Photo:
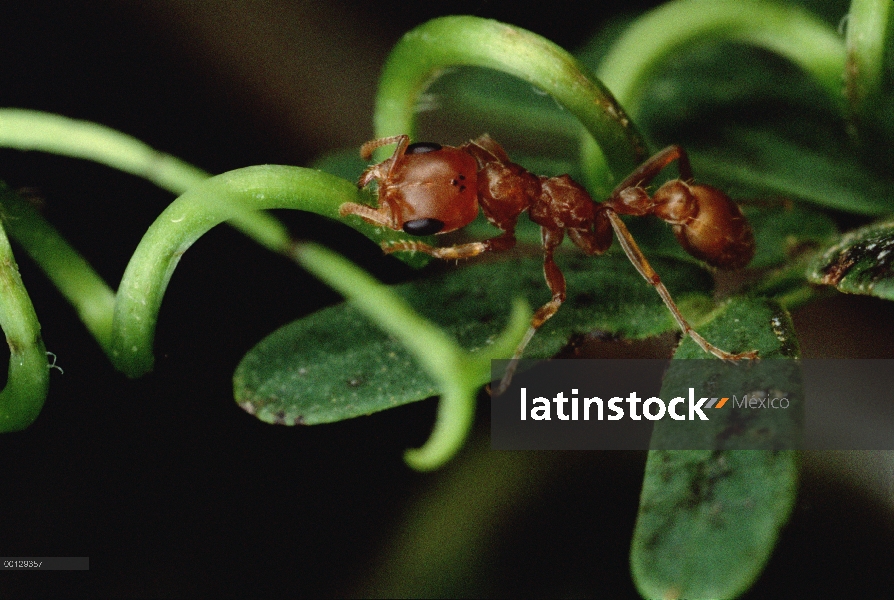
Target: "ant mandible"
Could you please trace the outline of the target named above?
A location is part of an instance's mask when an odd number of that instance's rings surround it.
[[[368,161],[376,148],[397,143],[393,156],[366,169],[358,180],[359,189],[378,181],[378,207],[346,202],[340,206],[340,216],[357,215],[369,223],[419,236],[452,232],[473,222],[480,207],[488,221],[503,232],[487,240],[437,248],[418,241],[405,241],[382,245],[385,252],[419,251],[444,260],[468,258],[485,252],[507,250],[516,245],[515,230],[519,216],[527,209],[530,219],[541,227],[545,278],[553,298],[535,312],[528,331],[518,347],[497,394],[507,386],[517,363],[532,336],[558,309],[566,297],[566,281],[554,259],[554,252],[566,234],[588,255],[604,253],[612,243],[614,230],[626,255],[641,275],[655,288],[684,334],[690,336],[703,350],[727,361],[758,357],[755,351],[733,354],[717,348],[702,337],[686,321],[657,274],[652,268],[618,215],[654,215],[670,224],[679,243],[689,254],[718,268],[734,269],[746,266],[756,251],[752,229],[737,205],[724,192],[710,186],[692,184],[692,170],[687,154],[680,146],[669,146],[651,157],[618,185],[607,200],[596,204],[586,190],[567,175],[555,177],[536,176],[510,160],[504,149],[486,134],[457,148],[433,143],[409,143],[409,135],[400,135],[368,141],[361,147],[360,156]],[[650,196],[645,188],[665,167],[677,160],[680,178],[665,183]]]

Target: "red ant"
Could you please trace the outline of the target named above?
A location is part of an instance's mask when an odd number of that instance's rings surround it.
[[[436,248],[415,240],[382,245],[385,252],[420,251],[442,259],[463,259],[487,252],[511,249],[516,243],[515,228],[520,214],[528,209],[530,220],[541,226],[545,277],[553,298],[534,313],[529,330],[518,347],[499,391],[505,390],[518,359],[539,327],[556,313],[566,296],[566,282],[553,257],[565,234],[588,255],[604,253],[612,243],[614,230],[625,253],[639,272],[657,291],[685,335],[689,335],[703,350],[727,361],[758,357],[755,351],[732,354],[710,344],[689,325],[618,215],[655,215],[670,224],[679,243],[689,254],[714,266],[729,269],[745,267],[755,252],[753,231],[739,208],[726,194],[710,186],[691,184],[692,172],[688,156],[680,146],[670,146],[651,157],[616,187],[607,200],[596,204],[586,190],[567,175],[555,177],[536,176],[510,160],[504,149],[487,135],[457,147],[428,143],[410,143],[406,134],[365,142],[359,154],[368,161],[376,148],[397,143],[393,156],[364,170],[357,184],[361,189],[378,180],[378,208],[349,202],[340,205],[340,215],[357,215],[372,224],[418,236],[447,233],[466,226],[476,218],[480,207],[488,221],[503,233],[483,241]],[[662,185],[650,198],[645,188],[665,167],[676,160],[681,177]]]

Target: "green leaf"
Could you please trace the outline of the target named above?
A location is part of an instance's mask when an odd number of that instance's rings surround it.
[[[740,198],[773,196],[807,201],[821,206],[858,214],[875,215],[891,212],[893,206],[894,184],[886,171],[887,144],[881,143],[872,148],[870,156],[861,156],[847,132],[846,123],[835,107],[835,102],[822,94],[815,83],[778,58],[753,49],[714,44],[686,53],[677,63],[650,81],[639,122],[654,139],[681,144],[692,154],[696,179],[720,187]]]
[[[894,211],[894,182],[881,178],[859,161],[853,152],[841,146],[818,148],[809,140],[798,140],[796,132],[788,131],[783,134],[766,128],[746,130],[738,129],[726,129],[722,144],[707,150],[692,151],[693,163],[700,180],[706,181],[733,192],[737,197],[757,196],[762,197],[773,196],[807,201],[820,206],[862,215],[879,215]],[[834,132],[826,131],[831,137]]]
[[[741,0],[735,3],[710,0],[677,0],[665,4],[635,20],[614,44],[600,63],[597,73],[634,118],[639,118],[645,92],[650,81],[661,68],[700,44],[724,42],[739,42],[763,48],[782,56],[811,76],[833,100],[840,101],[841,77],[845,61],[845,48],[834,28],[800,7],[758,0]]]
[[[677,66],[664,72],[651,82],[639,121],[652,138],[668,143],[679,143],[691,152],[696,179],[720,187],[738,198],[777,197],[807,201],[821,206],[860,214],[875,215],[892,211],[894,183],[883,168],[869,168],[872,163],[884,162],[860,155],[847,132],[846,123],[831,101],[822,94],[814,83],[777,58],[752,49],[740,48],[733,50],[727,45],[710,45],[684,55]],[[872,150],[875,155],[886,152],[882,144]]]
[[[632,570],[637,587],[645,598],[689,599],[732,598],[747,590],[762,570],[774,546],[779,530],[788,519],[796,492],[796,457],[793,451],[732,450],[728,451],[693,450],[689,451],[652,451],[649,456],[631,557]]]
[[[267,422],[287,424],[316,424],[360,416],[429,397],[437,393],[435,384],[402,346],[384,334],[347,303],[321,310],[271,334],[243,358],[234,375],[235,399],[246,410]],[[576,252],[558,255],[558,261],[567,279],[568,297],[561,309],[536,335],[526,350],[527,358],[548,357],[560,351],[572,335],[597,330],[639,339],[674,329],[676,325],[652,287],[645,282],[621,253],[589,258]],[[468,267],[437,277],[395,287],[397,292],[423,316],[443,326],[463,347],[471,350],[484,347],[505,327],[511,299],[521,296],[537,307],[551,298],[544,282],[540,257],[527,257]],[[660,259],[652,263],[688,317],[696,319],[710,309],[711,276],[698,266]]]
[[[836,100],[825,95],[817,82],[785,60],[760,48],[734,43],[701,43],[693,45],[670,62],[649,80],[637,120],[654,133],[674,128],[681,130],[694,127],[699,123],[746,119],[759,123],[777,120],[779,110],[799,110],[804,117],[818,111],[823,112],[827,124],[840,128],[845,124],[836,107]],[[772,107],[772,111],[760,110]]]
[[[725,411],[722,418],[711,416],[710,428],[702,430],[717,442],[714,450],[653,450],[649,454],[631,551],[631,570],[640,593],[647,598],[732,598],[746,591],[761,572],[771,554],[781,527],[788,521],[797,491],[797,454],[790,450],[735,450],[743,440],[760,434],[766,422],[731,423],[737,412]],[[745,343],[758,350],[763,360],[795,357],[798,351],[788,314],[770,301],[737,298],[701,329],[703,334],[721,344]],[[705,385],[724,394],[755,389],[742,383],[738,370],[726,368],[715,377],[705,376]],[[673,445],[668,440],[679,439],[688,422],[658,421],[653,432],[653,444]],[[792,390],[797,381],[788,370],[794,363],[778,361],[783,368],[767,380],[754,385],[767,390]],[[781,422],[772,422],[790,435],[798,435],[803,414],[793,411]],[[703,356],[698,346],[685,339],[672,363]],[[661,393],[663,398],[679,395],[683,381],[670,375],[665,380]]]
[[[891,212],[894,184],[889,175],[891,135],[883,131],[861,150],[854,143],[852,127],[844,118],[845,47],[832,27],[817,21],[802,9],[766,2],[744,2],[734,10],[715,2],[682,1],[670,3],[642,18],[638,28],[652,22],[654,35],[644,47],[630,29],[625,35],[630,64],[644,66],[650,49],[662,58],[660,70],[653,63],[646,78],[638,68],[617,69],[618,87],[611,77],[605,80],[656,146],[662,143],[680,143],[692,153],[696,179],[726,189],[738,198],[779,196],[858,214],[875,215]],[[865,127],[888,126],[891,114],[878,107],[864,115]],[[667,27],[669,13],[664,23],[656,18],[661,12],[684,11],[688,8],[693,18],[677,18],[683,29]],[[773,17],[774,25],[747,17],[750,11],[791,13],[792,19]],[[666,56],[657,50],[664,35],[676,50]],[[712,15],[728,25],[716,30],[706,27]],[[796,36],[789,35],[788,27],[806,27]],[[701,33],[684,46],[685,34]],[[877,97],[890,98],[890,92]]]
[[[711,320],[703,322],[699,329],[702,335],[720,340],[731,346],[748,346],[752,350],[757,350],[761,359],[794,358],[798,355],[799,349],[788,314],[773,302],[757,298],[737,298],[729,299],[722,309],[714,313]],[[705,358],[699,347],[689,339],[684,339],[674,357],[676,359],[692,359]]]
[[[746,205],[744,211],[754,230],[757,250],[754,258],[750,264],[749,268],[766,268],[786,264],[806,249],[816,247],[834,237],[838,231],[834,221],[822,212],[809,206],[787,202]]]
[[[819,255],[810,267],[808,277],[811,282],[834,286],[842,292],[874,296],[890,300],[894,299],[894,220],[867,226],[844,235],[838,242]]]
[[[890,2],[886,0],[854,0],[851,4],[847,24],[847,34],[848,66],[846,70],[846,96],[851,120],[855,128],[860,128],[866,122],[870,123],[885,112],[889,115],[892,105],[888,97],[891,83],[890,73],[886,74],[885,55],[890,52],[891,40],[894,35],[894,13]],[[887,133],[890,137],[891,127],[882,119],[878,119],[887,129]]]

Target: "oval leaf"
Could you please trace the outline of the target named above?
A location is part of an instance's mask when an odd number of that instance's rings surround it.
[[[241,408],[267,422],[291,425],[331,422],[363,415],[437,395],[434,383],[399,342],[389,338],[347,303],[327,308],[286,326],[266,338],[244,357],[234,375],[235,397]],[[574,334],[598,330],[633,338],[650,337],[677,327],[658,296],[621,253],[595,258],[569,252],[557,258],[567,280],[568,298],[556,315],[539,331],[526,350],[526,357],[543,358],[556,354]],[[423,316],[443,326],[466,349],[476,349],[488,344],[506,325],[511,299],[523,295],[533,307],[543,304],[551,297],[544,283],[540,257],[529,257],[465,268],[433,278],[396,286],[396,290]],[[711,276],[700,267],[675,261],[655,260],[653,265],[686,313],[710,309]]]
[[[843,292],[875,296],[890,300],[894,298],[894,222],[889,221],[860,228],[843,236],[840,241],[821,254],[811,266],[808,275],[810,282],[834,286]]]
[[[796,136],[791,132],[780,133],[769,129],[747,129],[726,128],[723,147],[713,147],[708,151],[692,151],[693,164],[700,177],[729,189],[737,189],[736,195],[773,196],[804,200],[820,206],[862,215],[877,215],[889,213],[894,205],[894,183],[881,178],[855,157],[853,153],[837,147],[816,148],[796,139],[789,139],[786,135]],[[829,132],[829,137],[834,137],[837,132]]]
[[[759,575],[773,550],[780,529],[787,521],[795,499],[797,483],[796,451],[789,450],[735,450],[738,441],[755,433],[747,423],[742,429],[732,428],[728,418],[711,417],[710,423],[716,443],[714,450],[656,450],[649,453],[631,552],[632,573],[639,591],[645,598],[731,598],[746,591]],[[724,344],[751,343],[764,359],[796,357],[797,346],[788,314],[773,303],[761,300],[735,300],[702,330],[705,336]],[[652,437],[663,438],[663,444],[681,433],[676,427],[686,422],[657,422]],[[743,391],[735,370],[725,369],[727,380],[709,380],[717,389]],[[783,368],[772,381],[761,383],[769,389],[786,389],[794,384]],[[684,358],[700,358],[700,350],[687,339],[682,345],[673,363]],[[680,382],[666,376],[661,397],[678,396]],[[798,433],[802,415],[794,412],[784,417],[794,422],[781,424],[790,432]],[[790,361],[778,361],[785,367],[793,365]],[[734,415],[733,411],[725,411],[723,417]]]

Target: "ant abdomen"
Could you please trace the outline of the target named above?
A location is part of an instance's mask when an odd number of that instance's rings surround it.
[[[724,269],[738,269],[746,266],[754,256],[754,237],[751,227],[738,206],[725,193],[711,186],[690,184],[676,178],[664,184],[650,197],[644,188],[636,186],[621,189],[608,203],[612,209],[621,214],[640,216],[653,215],[672,225],[677,240],[689,254],[713,266]]]
[[[726,194],[711,186],[682,184],[687,187],[694,201],[692,205],[695,210],[679,211],[688,213],[685,217],[672,223],[677,240],[688,253],[713,266],[724,269],[736,269],[744,267],[751,261],[755,252],[755,241],[752,228],[738,206]]]

